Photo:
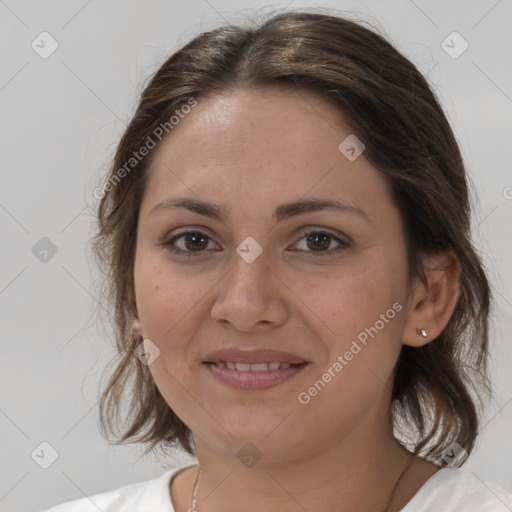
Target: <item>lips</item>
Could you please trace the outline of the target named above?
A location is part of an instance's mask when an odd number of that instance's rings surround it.
[[[277,362],[292,365],[300,365],[308,362],[304,359],[291,353],[269,349],[260,349],[242,350],[234,348],[226,348],[211,353],[207,355],[204,361],[206,363],[218,363],[247,364],[251,365],[262,364],[268,364]]]
[[[291,353],[269,349],[263,349],[241,350],[237,348],[226,348],[208,354],[203,362],[204,367],[215,380],[233,389],[247,391],[266,390],[286,382],[302,372],[310,364],[304,359]]]

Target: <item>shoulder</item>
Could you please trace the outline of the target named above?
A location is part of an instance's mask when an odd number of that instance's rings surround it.
[[[512,494],[496,484],[486,481],[470,470],[458,468],[443,468],[436,472],[421,488],[401,512],[450,512],[456,510],[462,512],[510,512],[512,508]]]
[[[106,492],[96,494],[66,502],[40,512],[96,512],[100,511],[105,512],[174,512],[169,492],[169,481],[189,465],[169,470],[156,478],[128,485]]]

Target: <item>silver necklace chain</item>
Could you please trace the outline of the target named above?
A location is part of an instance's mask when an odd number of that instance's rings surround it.
[[[196,496],[198,485],[200,473],[201,470],[198,464],[198,472],[194,486],[191,505],[188,511],[189,512],[197,512],[196,505]]]

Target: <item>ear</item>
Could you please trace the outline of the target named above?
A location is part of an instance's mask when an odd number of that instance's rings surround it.
[[[418,279],[414,284],[407,310],[407,316],[403,336],[403,344],[416,347],[422,346],[437,338],[447,325],[454,311],[460,292],[459,286],[460,266],[459,262],[451,251],[432,254],[426,257],[424,265],[425,271],[425,283]]]

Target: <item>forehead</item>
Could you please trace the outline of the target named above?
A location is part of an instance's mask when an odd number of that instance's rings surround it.
[[[333,199],[352,199],[365,194],[369,197],[389,194],[384,179],[362,155],[354,161],[348,160],[337,148],[353,131],[332,102],[305,90],[266,89],[262,90],[245,90],[198,99],[198,104],[173,129],[156,150],[149,174],[149,179],[143,203],[143,209],[168,196],[184,194],[207,198],[214,196],[220,201],[249,201],[266,206],[275,203],[277,198],[294,200],[311,192],[315,195],[329,196]]]
[[[198,104],[173,132],[173,135],[184,134],[190,143],[197,147],[206,148],[216,151],[228,150],[226,146],[236,147],[237,152],[249,154],[261,151],[263,144],[267,152],[271,152],[278,147],[282,149],[291,149],[295,154],[312,153],[309,142],[318,146],[319,138],[323,140],[323,145],[336,145],[341,125],[344,131],[350,131],[349,127],[334,105],[318,95],[302,90],[257,89],[234,91],[228,94],[215,95],[197,100]],[[175,146],[169,136],[169,146]],[[303,143],[297,147],[297,142]]]

